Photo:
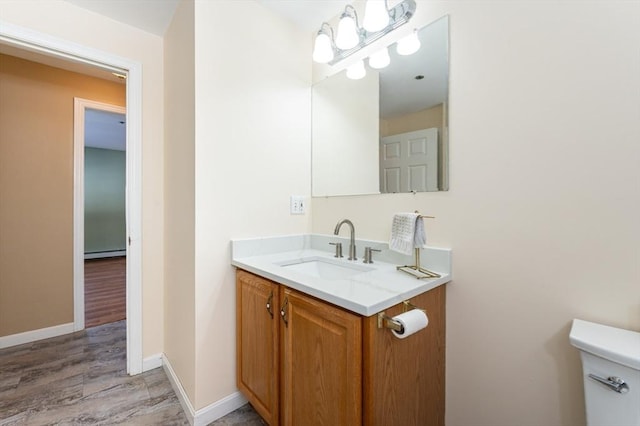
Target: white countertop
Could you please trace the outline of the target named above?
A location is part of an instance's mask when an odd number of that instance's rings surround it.
[[[431,247],[421,250],[421,266],[443,275],[439,278],[429,279],[418,279],[406,273],[397,270],[396,265],[413,265],[413,257],[393,252],[388,249],[387,243],[376,241],[356,240],[358,260],[335,259],[333,248],[328,242],[343,242],[343,253],[348,253],[349,240],[343,237],[312,234],[279,237],[232,240],[232,265],[346,309],[360,315],[371,316],[403,301],[451,281],[451,250]],[[316,277],[281,266],[280,264],[308,258],[325,259],[333,264],[371,268],[347,278],[330,280]],[[374,253],[372,264],[364,264],[362,260],[364,248],[369,246],[383,251]]]

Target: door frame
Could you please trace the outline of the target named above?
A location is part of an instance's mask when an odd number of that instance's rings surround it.
[[[119,106],[81,98],[74,97],[74,221],[74,296],[74,331],[85,329],[84,267],[85,255],[84,230],[85,226],[84,203],[85,176],[84,171],[85,160],[85,114],[87,108],[117,113],[126,115],[126,107]],[[129,249],[126,243],[124,248]]]
[[[126,176],[127,187],[126,194],[127,235],[128,241],[127,249],[126,294],[127,371],[131,376],[143,372],[142,333],[142,222],[141,214],[142,198],[142,69],[142,63],[124,57],[45,34],[0,20],[0,41],[15,47],[49,55],[65,60],[96,66],[111,71],[127,75],[126,96],[127,145]],[[74,300],[74,329],[78,330],[84,327],[84,312],[82,319],[78,318]],[[74,254],[77,249],[78,242],[76,226],[78,221],[74,216]],[[74,299],[75,299],[75,282],[78,271],[74,261]],[[77,185],[77,180],[74,173],[74,195]],[[84,248],[83,239],[81,243]]]

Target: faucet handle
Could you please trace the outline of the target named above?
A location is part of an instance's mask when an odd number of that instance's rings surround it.
[[[382,251],[378,249],[374,249],[370,247],[365,247],[363,264],[364,263],[368,263],[367,264],[373,263],[372,254],[372,252],[380,252]]]
[[[335,245],[335,253],[334,257],[338,258],[342,258],[343,257],[342,252],[342,243],[340,242],[336,242],[338,243],[328,243],[331,245]]]

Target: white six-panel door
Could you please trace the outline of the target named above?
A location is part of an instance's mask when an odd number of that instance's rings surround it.
[[[437,165],[438,155],[438,128],[431,128],[381,138],[380,151],[380,190],[384,193],[413,192],[438,191],[438,169]]]

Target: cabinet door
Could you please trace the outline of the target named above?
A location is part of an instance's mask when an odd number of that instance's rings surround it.
[[[278,304],[279,296],[279,285],[270,281],[240,270],[237,274],[237,386],[257,411],[269,425],[275,426],[279,424],[279,314],[279,308]]]
[[[397,339],[388,328],[377,328],[377,315],[365,318],[363,328],[364,354],[364,426],[444,426],[445,398],[445,306],[446,294],[444,285],[410,299],[413,304],[426,310],[429,320],[427,328],[403,339]],[[403,303],[384,310],[388,316],[398,315],[404,311]]]
[[[289,426],[349,426],[360,425],[362,421],[362,354],[361,317],[286,288],[284,288],[281,304],[281,316],[282,366],[283,372],[281,394],[283,424]]]

